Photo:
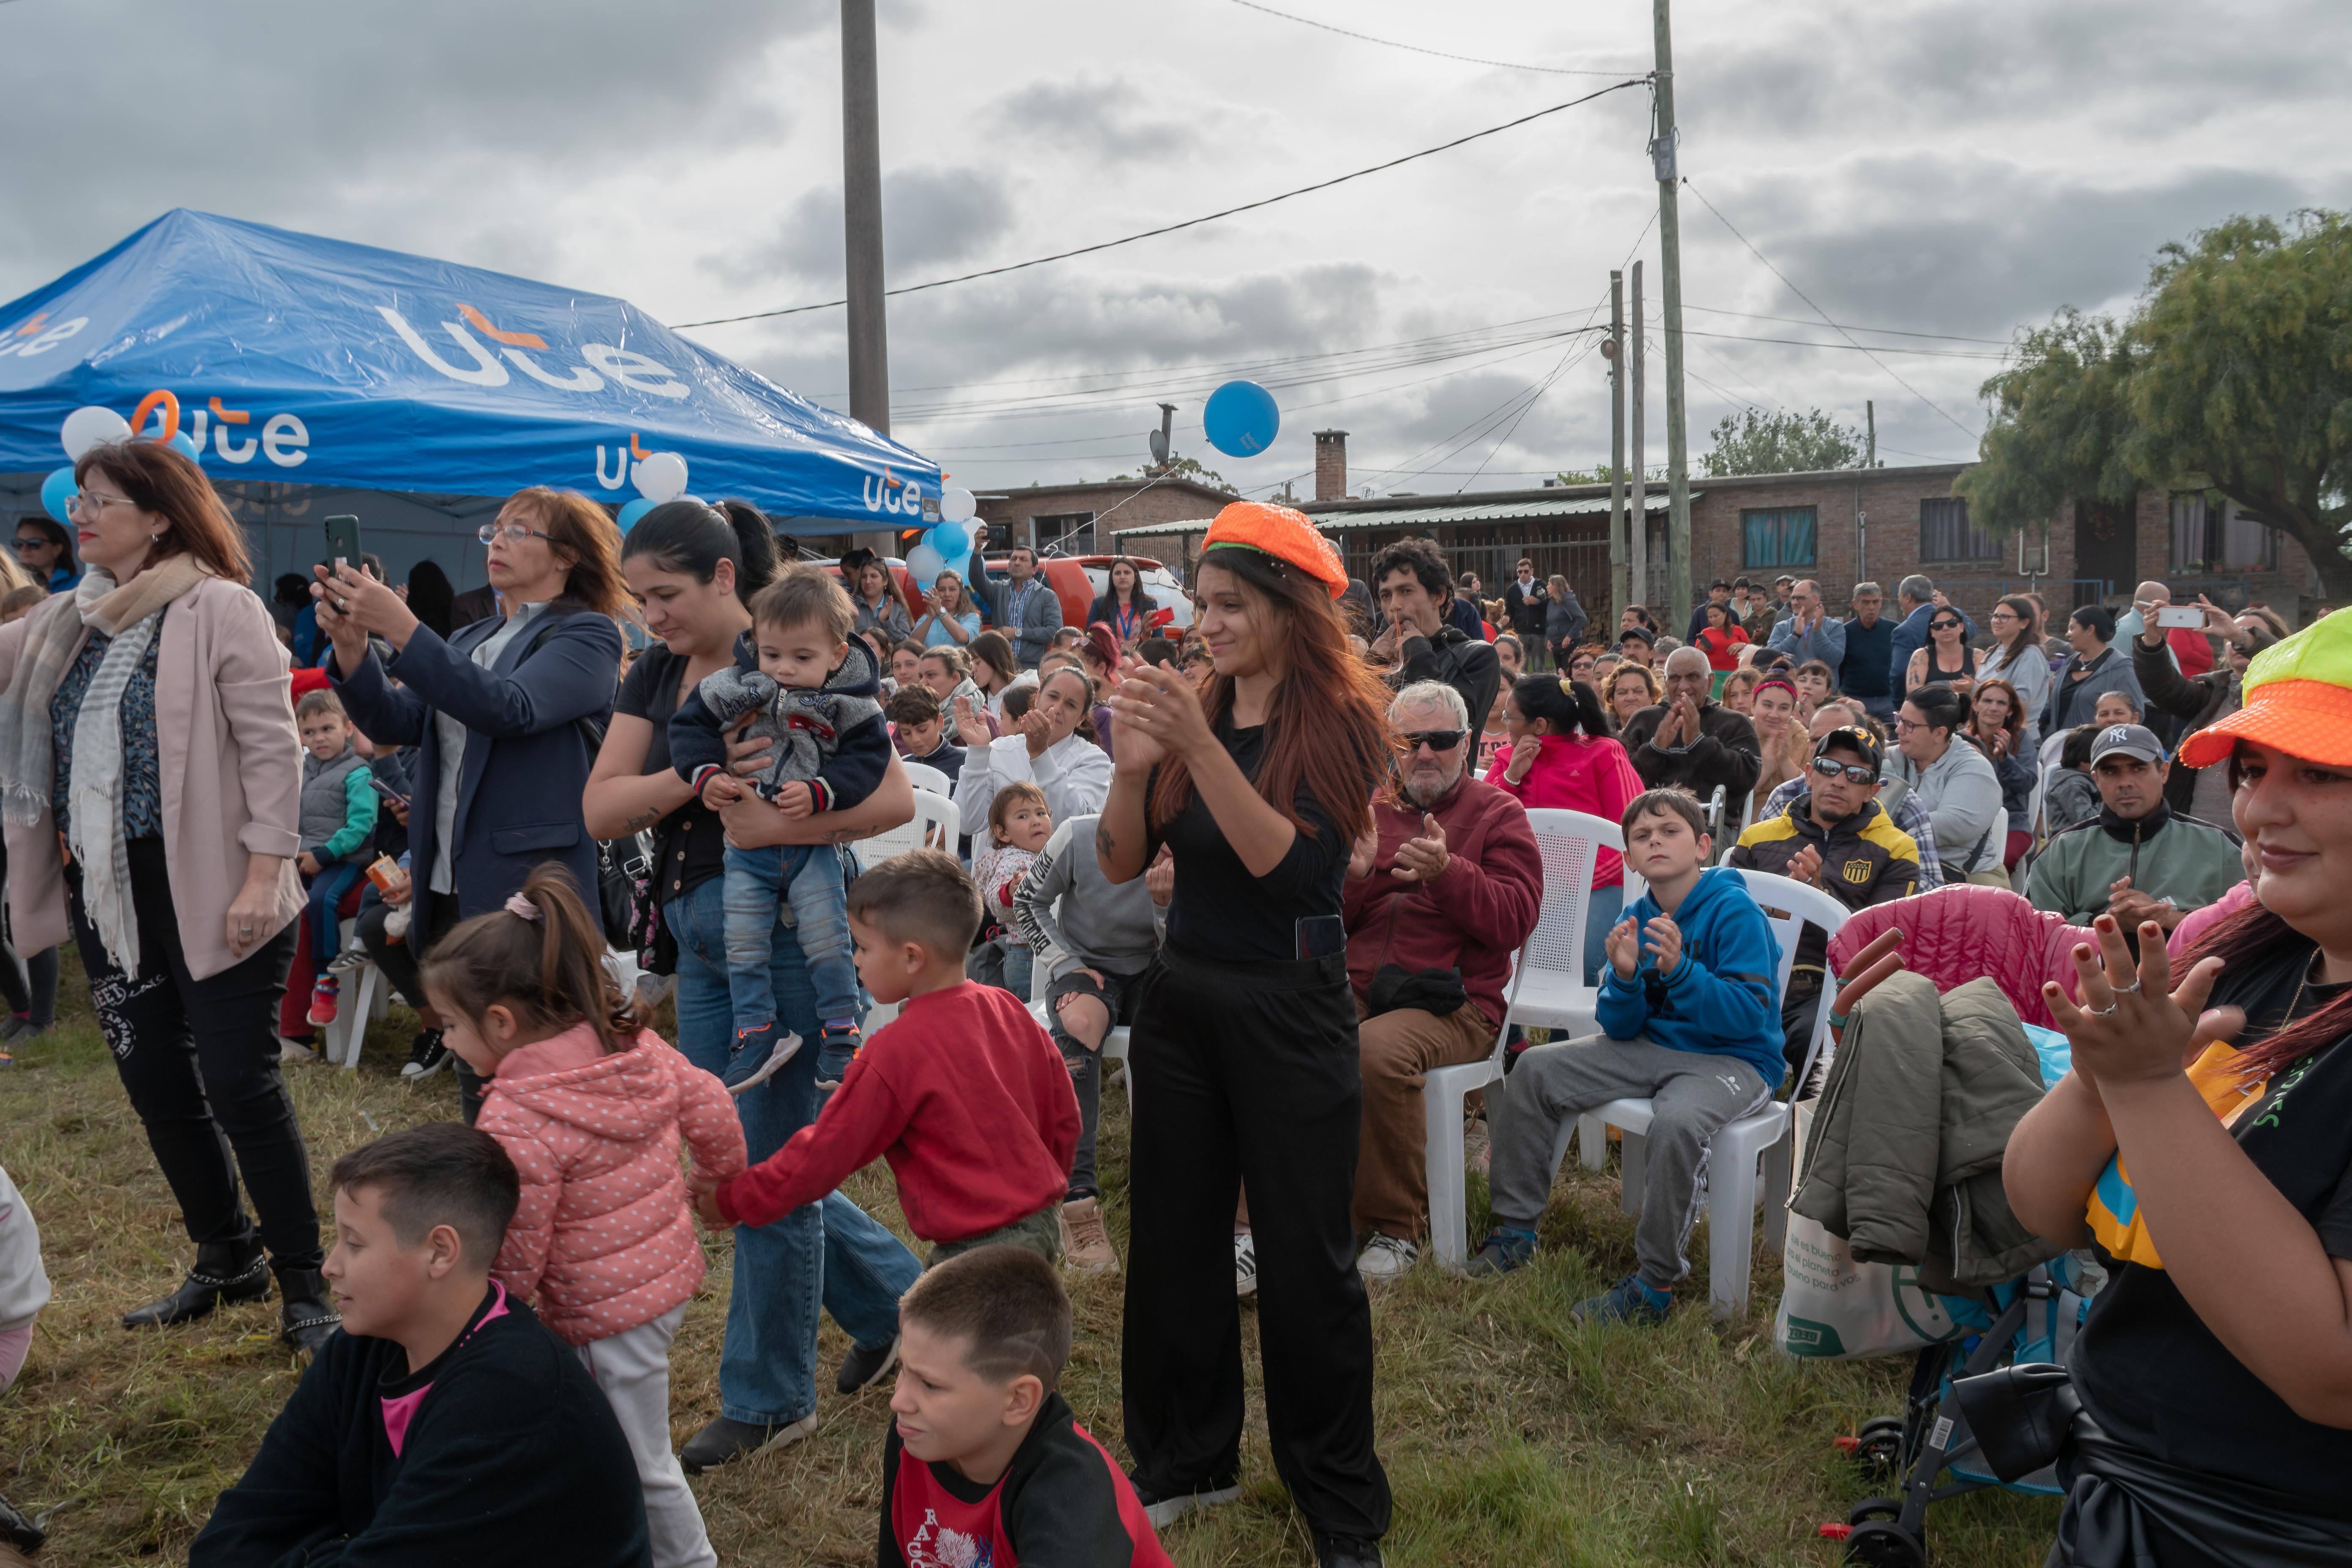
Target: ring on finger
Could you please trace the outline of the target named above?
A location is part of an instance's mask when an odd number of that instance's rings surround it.
[[[2116,1001],[2103,1008],[2086,1009],[2086,1016],[2105,1018],[2115,1015],[2119,1011],[2120,1002]]]
[[[2119,998],[2124,995],[2139,994],[2142,989],[2141,982],[2136,978],[2131,984],[2115,988],[2115,994]]]

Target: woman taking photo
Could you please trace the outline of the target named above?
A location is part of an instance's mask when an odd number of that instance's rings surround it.
[[[517,492],[478,533],[487,547],[487,577],[507,615],[472,624],[445,640],[424,626],[393,588],[348,565],[315,567],[318,621],[334,647],[328,672],[355,725],[378,746],[417,746],[409,827],[414,888],[408,946],[420,958],[458,921],[501,907],[538,864],[562,862],[583,889],[598,887],[597,847],[583,826],[577,806],[616,687],[623,643],[615,621],[630,606],[616,559],[617,530],[603,510],[576,492],[533,487]],[[481,1080],[460,1061],[461,1108],[469,1125],[479,1105]],[[369,646],[373,636],[393,650],[387,661]]]
[[[625,680],[582,801],[589,833],[603,839],[652,830],[662,924],[656,963],[675,952],[678,1051],[716,1075],[728,1058],[732,1023],[722,908],[724,840],[757,830],[811,844],[862,837],[908,819],[913,803],[904,772],[892,765],[880,786],[854,810],[789,820],[765,803],[749,801],[712,813],[670,764],[668,718],[701,679],[736,663],[739,645],[752,625],[746,603],[777,569],[769,522],[748,503],[674,501],[649,510],[626,536],[621,566],[654,639]],[[734,1275],[719,1363],[719,1415],[685,1445],[682,1459],[695,1472],[772,1444],[790,1443],[814,1429],[819,1299],[851,1338],[852,1350],[835,1382],[847,1392],[865,1386],[887,1365],[897,1333],[896,1300],[920,1271],[911,1252],[838,1192],[763,1227],[736,1227]],[[814,1048],[735,1099],[748,1148],[773,1152],[817,1115]],[[791,927],[771,931],[771,983],[781,1021],[808,1040],[819,1032],[813,985]],[[770,763],[768,741],[731,742],[732,770],[748,775]]]
[[[301,753],[290,706],[289,661],[268,608],[250,590],[243,534],[194,462],[154,441],[92,447],[78,461],[73,513],[87,574],[74,592],[55,596],[0,633],[0,785],[10,868],[9,905],[18,945],[36,952],[74,936],[109,1048],[197,1254],[178,1290],[124,1317],[127,1329],[187,1321],[223,1303],[265,1300],[277,1275],[285,1342],[312,1352],[335,1329],[303,1139],[280,1075],[275,1025],[304,898],[296,870]],[[239,1202],[239,1176],[251,1194],[258,1228]]]
[[[2245,675],[2245,706],[2182,742],[2180,765],[2230,769],[2232,820],[2245,840],[2254,901],[2212,923],[2174,963],[2157,922],[2141,923],[2137,965],[2112,914],[2095,921],[2095,945],[2074,948],[2079,1002],[2049,984],[2043,996],[2071,1044],[2073,1069],[2020,1121],[2007,1145],[2002,1180],[2016,1217],[2038,1236],[2067,1247],[2098,1244],[2109,1271],[2066,1363],[2083,1413],[2057,1462],[2069,1491],[2050,1562],[2066,1565],[2126,1562],[2241,1568],[2352,1561],[2352,1515],[2344,1499],[2352,1447],[2352,620],[2338,615],[2257,656]]]
[[[1371,828],[1370,800],[1388,767],[1387,692],[1349,651],[1334,602],[1348,585],[1336,554],[1302,514],[1266,503],[1228,504],[1206,533],[1198,577],[1201,628],[1216,661],[1205,695],[1174,672],[1131,662],[1114,701],[1117,773],[1095,837],[1102,873],[1116,884],[1141,878],[1160,845],[1171,849],[1174,878],[1165,942],[1143,982],[1129,1062],[1139,1087],[1130,1153],[1132,1237],[1122,1352],[1125,1424],[1138,1492],[1158,1523],[1234,1497],[1244,1406],[1238,1302],[1228,1279],[1237,1189],[1247,1180],[1258,1262],[1256,1295],[1273,1455],[1326,1563],[1377,1563],[1391,1494],[1373,1445],[1371,1331],[1350,1215],[1362,1100],[1356,1008],[1347,975],[1340,897],[1355,841]]]
[[[934,579],[922,616],[915,622],[911,635],[927,647],[965,647],[981,629],[980,611],[957,573],[943,569]]]
[[[1112,762],[1088,732],[1094,692],[1082,669],[1063,664],[1048,672],[1038,686],[1032,708],[987,747],[970,747],[955,787],[962,833],[977,837],[989,830],[989,808],[999,787],[1017,782],[1034,783],[1044,792],[1055,823],[1100,812],[1112,783]],[[958,726],[968,732],[983,727],[981,712],[967,699],[957,703]]]
[[[1637,663],[1626,662],[1617,666],[1608,678],[1609,712],[1616,731],[1621,732],[1634,715],[1645,708],[1657,705],[1661,700],[1660,688],[1649,668]]]
[[[2053,679],[2052,668],[2042,643],[2040,614],[2033,601],[2021,595],[2006,595],[1997,603],[1988,621],[1996,645],[1983,654],[1977,673],[1979,682],[1997,679],[2009,683],[2023,714],[2023,744],[2019,753],[2030,759],[2037,753],[2040,734],[2039,721],[2045,708]]]
[[[1965,700],[1973,685],[1978,672],[1979,654],[1966,642],[1966,623],[1959,610],[1948,605],[1937,605],[1927,624],[1928,642],[1914,652],[1908,663],[1904,689],[1907,691],[1930,683],[1947,685]]]
[[[1730,671],[1738,666],[1738,649],[1748,645],[1750,639],[1736,620],[1729,606],[1710,602],[1702,607],[1705,620],[1695,645],[1706,654],[1711,669],[1717,671]]]
[[[1119,647],[1131,651],[1142,638],[1152,634],[1150,616],[1158,606],[1152,596],[1142,590],[1139,570],[1131,560],[1122,555],[1114,559],[1107,571],[1107,590],[1092,601],[1086,617],[1087,625],[1108,624]]]
[[[1528,809],[1569,809],[1616,822],[1643,786],[1622,744],[1611,735],[1597,697],[1590,687],[1551,676],[1525,676],[1507,688],[1504,700],[1510,746],[1484,776],[1486,781],[1518,799]],[[1623,864],[1620,852],[1601,847],[1596,856],[1586,921],[1583,960],[1587,984],[1595,984],[1610,929],[1616,923],[1623,895]]]
[[[2001,868],[2011,870],[2032,841],[2030,815],[2035,775],[2023,702],[2018,691],[2003,679],[1988,676],[1979,680],[1969,705],[1969,719],[1963,733],[1990,759],[2000,784],[2008,826]]]
[[[2001,869],[2008,824],[2000,781],[1986,755],[1963,735],[1969,710],[1950,687],[1932,684],[1913,689],[1899,710],[1895,726],[1895,751],[1888,759],[1888,775],[1906,785],[1928,815],[1945,880],[2007,887],[2010,880]]]

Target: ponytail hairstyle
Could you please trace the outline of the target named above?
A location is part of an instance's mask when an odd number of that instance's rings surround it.
[[[493,1005],[507,1005],[525,1028],[552,1034],[589,1022],[607,1055],[628,1049],[644,1026],[634,1006],[601,962],[607,946],[601,924],[583,901],[572,876],[561,864],[548,863],[533,868],[521,889],[499,910],[464,921],[438,941],[421,965],[423,985],[477,1025]]]
[[[732,564],[736,595],[745,605],[777,574],[777,552],[773,533],[764,515],[746,501],[724,500],[712,507],[692,500],[672,500],[649,509],[628,533],[622,545],[622,560],[649,555],[658,570],[688,575],[705,585],[714,580],[720,561]]]
[[[1944,682],[1934,682],[1912,689],[1904,700],[1917,709],[1929,728],[1947,730],[1954,739],[1960,737],[1968,729],[1969,709],[1953,687]]]
[[[1511,687],[1510,699],[1527,721],[1543,721],[1549,735],[1577,734],[1588,739],[1604,738],[1612,734],[1597,694],[1590,684],[1551,675],[1528,675],[1520,677]]]

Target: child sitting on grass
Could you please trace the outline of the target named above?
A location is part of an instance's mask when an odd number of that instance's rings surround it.
[[[880,1563],[904,1568],[938,1564],[1084,1563],[1092,1568],[1173,1568],[1128,1479],[1055,1390],[1072,1342],[1072,1307],[1052,1267],[1019,1247],[991,1246],[951,1258],[920,1278],[901,1300],[901,1363],[890,1405],[894,1420],[885,1446]]]
[[[675,766],[713,811],[752,794],[795,819],[857,805],[881,783],[893,752],[879,704],[878,666],[866,642],[850,638],[855,607],[838,583],[820,570],[793,569],[751,599],[752,647],[739,646],[738,664],[707,677],[670,717],[668,736]],[[790,903],[822,1027],[817,1080],[821,1088],[835,1085],[860,1045],[856,973],[846,947],[840,851],[832,844],[738,847],[730,839],[724,850],[724,938],[735,1033],[723,1080],[738,1095],[785,1066],[801,1045],[778,1021],[771,977],[771,942],[782,900]],[[773,762],[748,782],[727,771],[727,741],[748,720],[750,736],[774,740]]]
[[[1646,1139],[1643,1202],[1634,1237],[1638,1268],[1606,1293],[1571,1309],[1578,1320],[1661,1322],[1671,1305],[1670,1287],[1688,1271],[1682,1249],[1696,1216],[1709,1141],[1717,1128],[1762,1108],[1786,1071],[1776,987],[1780,950],[1764,914],[1737,870],[1706,866],[1711,844],[1697,800],[1684,791],[1657,788],[1635,796],[1622,815],[1626,866],[1647,882],[1648,891],[1609,933],[1597,1010],[1600,1036],[1527,1048],[1499,1091],[1490,1091],[1492,1206],[1498,1226],[1468,1265],[1470,1274],[1505,1273],[1529,1261],[1557,1171],[1555,1149],[1561,1123],[1619,1098],[1648,1098],[1655,1109]]]
[[[1034,953],[1026,932],[1014,917],[1016,893],[1054,832],[1050,808],[1042,788],[1025,781],[1003,785],[990,801],[988,842],[973,858],[973,877],[982,897],[986,918],[1001,924],[1003,953],[1003,987],[1025,1004],[1030,1000]]]
[[[1029,1248],[1051,1261],[1059,1255],[1060,1213],[1079,1129],[1078,1108],[1062,1057],[1021,1002],[1002,990],[966,980],[962,965],[982,916],[978,891],[951,855],[919,848],[861,873],[848,889],[848,916],[859,978],[877,1003],[905,1002],[901,1016],[874,1035],[813,1124],[800,1131],[776,1154],[728,1181],[695,1177],[696,1209],[712,1226],[764,1226],[830,1192],[878,1156],[888,1159],[908,1227],[931,1246],[929,1263],[999,1241]]]
[[[642,1482],[655,1568],[711,1568],[717,1561],[669,1438],[669,1349],[706,1268],[677,1163],[682,1133],[701,1173],[725,1178],[744,1169],[746,1148],[740,1120],[721,1084],[638,1023],[632,1005],[603,968],[604,933],[562,868],[539,868],[501,910],[468,919],[440,940],[422,966],[422,984],[451,1049],[488,1084],[477,1125],[499,1142],[520,1174],[521,1196],[494,1267],[494,1279],[519,1299],[534,1300],[547,1326],[575,1349],[618,1417]]]
[[[388,1134],[345,1155],[331,1168],[336,1239],[323,1267],[344,1327],[327,1341],[269,1427],[244,1478],[222,1495],[187,1556],[192,1568],[326,1563],[563,1563],[568,1568],[648,1568],[646,1510],[627,1442],[581,1359],[489,1274],[520,1193],[516,1168],[492,1136],[454,1121],[434,1121]]]
[[[362,859],[372,858],[378,806],[370,764],[355,751],[352,728],[335,692],[323,689],[305,693],[295,706],[298,729],[305,751],[299,796],[299,852],[296,865],[307,886],[306,925],[309,961],[315,976],[307,1018],[314,1027],[332,1024],[338,1013],[339,980],[329,969],[340,950],[340,905],[361,875]]]

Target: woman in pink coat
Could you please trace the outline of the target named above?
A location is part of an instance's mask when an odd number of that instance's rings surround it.
[[[1612,737],[1597,695],[1591,686],[1558,676],[1523,676],[1512,685],[1506,705],[1506,726],[1512,739],[1509,752],[1499,757],[1486,781],[1517,797],[1525,807],[1575,810],[1616,823],[1643,786],[1622,744]],[[1585,983],[1594,984],[1604,955],[1605,939],[1623,906],[1622,859],[1617,851],[1602,847],[1596,856],[1584,940]]]
[[[534,1302],[541,1321],[577,1351],[610,1402],[635,1456],[657,1568],[715,1568],[716,1558],[669,1439],[667,1352],[705,1268],[678,1160],[681,1137],[692,1149],[698,1172],[722,1180],[745,1169],[745,1141],[735,1106],[722,1085],[639,1024],[603,967],[604,935],[561,866],[540,867],[501,910],[467,920],[439,942],[422,967],[422,986],[446,1025],[446,1043],[489,1084],[478,1123],[505,1148],[521,1177],[521,1196],[493,1270],[501,1286]],[[583,1015],[575,998],[601,998],[595,1015]]]

